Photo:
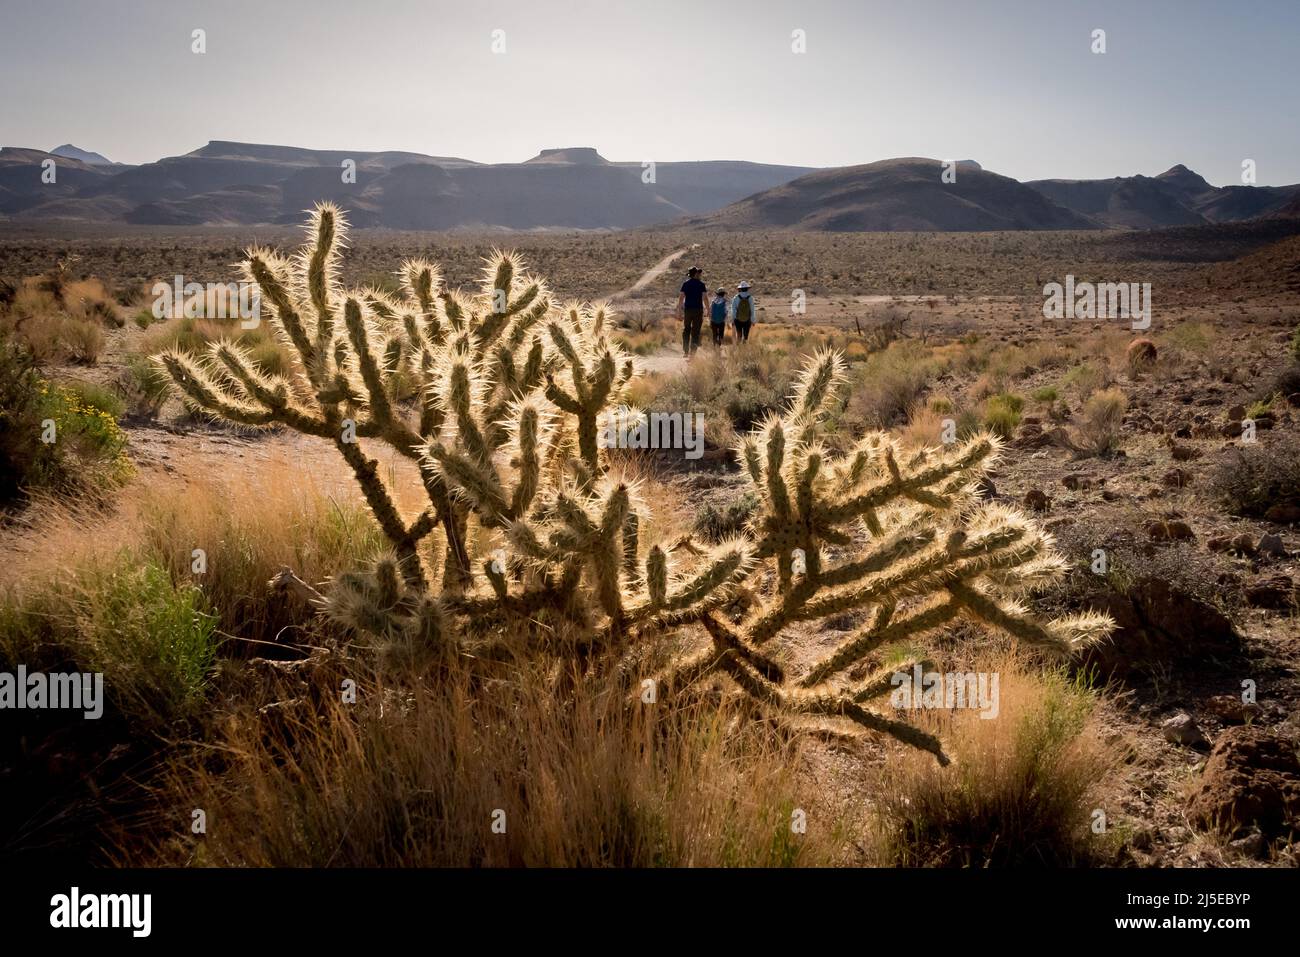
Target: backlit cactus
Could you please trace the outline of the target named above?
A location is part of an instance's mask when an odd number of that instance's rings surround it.
[[[746,534],[705,551],[641,541],[647,508],[598,440],[606,417],[623,411],[636,366],[611,335],[610,312],[602,305],[563,305],[510,254],[494,254],[475,294],[446,289],[437,267],[419,259],[400,264],[400,294],[341,287],[337,267],[346,226],[337,208],[322,204],[312,216],[309,243],[292,259],[262,248],[250,249],[243,269],[270,309],[267,319],[296,358],[286,375],[266,375],[239,344],[219,340],[204,357],[169,351],[158,359],[189,406],[241,425],[286,427],[333,442],[351,468],[392,553],[373,568],[340,577],[317,603],[333,618],[391,642],[473,650],[489,644],[525,647],[539,635],[582,657],[603,649],[635,655],[646,641],[690,625],[707,641],[660,676],[665,692],[722,673],[778,716],[844,719],[942,755],[938,741],[863,704],[888,689],[887,675],[846,678],[880,647],[914,639],[964,615],[1037,645],[1064,650],[1106,633],[1109,619],[1088,617],[1039,625],[1015,598],[1064,570],[1046,535],[1013,510],[978,503],[973,489],[998,453],[997,440],[984,435],[944,450],[903,451],[885,433],[868,434],[847,456],[831,456],[819,439],[844,382],[843,360],[828,352],[807,363],[787,414],[769,420],[736,450],[762,502]],[[862,610],[866,624],[800,676],[789,673],[776,640],[793,624]],[[385,442],[418,465],[428,506],[415,517],[404,517],[360,440]],[[440,561],[441,586],[429,583]]]

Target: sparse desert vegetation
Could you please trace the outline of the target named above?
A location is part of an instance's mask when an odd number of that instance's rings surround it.
[[[130,865],[841,865],[928,866],[1286,864],[1293,861],[1294,810],[1252,817],[1253,780],[1215,771],[1232,756],[1201,757],[1242,730],[1294,741],[1297,487],[1295,297],[1258,267],[1273,247],[1232,248],[1252,261],[1230,282],[1211,251],[1139,263],[1167,292],[1141,339],[1119,323],[1045,320],[1034,297],[1048,277],[1130,266],[1131,240],[1118,234],[708,236],[692,253],[713,281],[754,281],[761,310],[751,343],[683,363],[671,303],[677,267],[609,310],[529,311],[547,295],[562,303],[627,290],[652,263],[702,237],[670,232],[510,236],[546,287],[498,257],[489,280],[510,290],[507,321],[490,332],[464,318],[498,237],[358,233],[329,276],[335,325],[323,333],[312,298],[290,299],[305,340],[283,323],[152,317],[148,287],[175,274],[226,283],[245,237],[218,230],[132,232],[108,240],[85,235],[4,235],[0,444],[6,513],[0,532],[0,653],[4,666],[104,672],[104,722],[25,717],[26,750],[5,739],[7,848]],[[929,621],[935,592],[908,562],[1016,532],[1029,579],[970,620]],[[997,461],[854,521],[784,535],[793,513],[846,506],[834,483],[902,480],[976,450],[989,432],[1000,440]],[[594,447],[594,413],[622,401],[647,413],[703,413],[703,456]],[[889,677],[924,670],[1000,675],[999,718],[970,708],[896,709]],[[1035,648],[1034,627],[1107,616],[1117,630],[1063,658]],[[858,557],[872,567],[834,589],[883,588],[893,570],[902,590],[824,604],[807,562],[833,569]],[[423,259],[440,261],[449,287],[420,304]],[[219,808],[228,826],[196,836],[187,817],[193,807]],[[519,404],[494,391],[510,364],[533,398]],[[988,525],[954,525],[944,516],[957,502]],[[333,440],[346,418],[358,428],[351,450]],[[809,293],[807,313],[789,315],[791,289]],[[486,346],[521,330],[509,359]],[[268,282],[289,266],[267,253]],[[1242,702],[1242,680],[1255,681],[1258,700]],[[816,436],[797,411],[811,400]],[[60,440],[39,441],[48,418]]]

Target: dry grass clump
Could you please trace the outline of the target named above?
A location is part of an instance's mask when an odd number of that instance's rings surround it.
[[[18,285],[11,300],[0,309],[0,327],[8,331],[29,350],[38,362],[70,362],[87,365],[93,365],[104,350],[106,342],[104,326],[122,326],[110,292],[99,279],[70,280],[61,276],[57,269],[43,276],[28,278]]]
[[[1093,809],[1107,807],[1103,793],[1118,757],[1103,741],[1095,711],[1096,695],[1083,681],[1069,678],[1064,671],[1039,672],[1028,660],[1012,651],[973,667],[999,676],[997,718],[985,719],[977,709],[925,712],[925,724],[948,741],[955,762],[946,769],[909,753],[880,777],[877,814],[872,823],[872,852],[881,864],[905,866],[977,867],[996,866],[1071,866],[1105,862],[1113,850],[1110,837],[1092,833]]]
[[[454,661],[428,683],[372,673],[350,660],[319,679],[308,701],[270,716],[239,710],[225,720],[213,745],[176,760],[160,782],[148,835],[121,834],[123,863],[235,866],[783,866],[835,864],[835,821],[811,812],[806,834],[792,827],[796,808],[807,808],[798,777],[798,750],[763,726],[740,720],[736,710],[700,700],[647,704],[631,701],[615,687],[574,680],[570,696],[557,698],[554,677],[536,663],[521,662],[486,685]],[[208,811],[208,834],[190,834],[190,808]],[[344,675],[358,682],[357,703],[346,703],[337,689]]]
[[[102,671],[115,707],[142,725],[155,729],[198,708],[221,635],[239,637],[230,651],[241,656],[262,650],[258,642],[293,641],[301,635],[280,631],[308,617],[285,598],[271,594],[266,583],[285,564],[301,567],[311,581],[322,581],[380,552],[379,533],[367,512],[353,498],[331,498],[293,472],[285,458],[249,472],[243,482],[226,483],[209,476],[189,475],[183,486],[134,483],[119,496],[115,511],[45,496],[35,501],[24,517],[25,524],[6,544],[7,560],[0,568],[0,659],[13,664],[64,666],[73,662],[84,670]]]
[[[1128,399],[1119,388],[1110,388],[1094,392],[1085,402],[1076,427],[1073,442],[1076,453],[1087,456],[1110,457],[1120,448],[1124,415],[1127,409]]]

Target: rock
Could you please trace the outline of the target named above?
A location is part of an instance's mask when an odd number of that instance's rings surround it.
[[[1051,500],[1041,489],[1031,489],[1026,494],[1023,501],[1025,506],[1035,511],[1047,511],[1051,506]]]
[[[1241,420],[1245,417],[1247,409],[1243,404],[1238,404],[1233,406],[1229,409],[1227,414],[1228,418],[1231,422],[1239,424]]]
[[[1280,610],[1292,608],[1296,601],[1296,591],[1294,581],[1286,575],[1277,575],[1247,584],[1244,590],[1245,599],[1252,607]]]
[[[1263,833],[1256,827],[1250,827],[1245,835],[1230,842],[1230,847],[1249,858],[1256,859],[1264,859],[1267,855],[1268,842]]]
[[[1150,538],[1156,541],[1176,541],[1189,540],[1195,537],[1191,528],[1186,522],[1174,519],[1168,520],[1154,520],[1146,522],[1144,528]]]
[[[1110,589],[1094,597],[1088,604],[1116,620],[1117,627],[1111,638],[1084,652],[1085,663],[1096,666],[1102,677],[1113,675],[1122,678],[1132,674],[1175,667],[1202,668],[1208,661],[1228,659],[1240,651],[1241,641],[1229,619],[1216,607],[1173,586],[1166,579],[1149,576],[1137,580],[1123,591]]]
[[[1208,741],[1189,713],[1182,712],[1163,722],[1161,726],[1165,738],[1172,743],[1183,746],[1197,748],[1208,744]]]
[[[1093,477],[1085,474],[1072,473],[1062,477],[1062,484],[1068,489],[1072,490],[1089,489],[1093,487],[1097,484]]]
[[[1273,533],[1264,533],[1254,548],[1260,555],[1271,558],[1286,559],[1290,554],[1285,547],[1280,536]]]
[[[1241,437],[1243,430],[1240,421],[1230,422],[1222,426],[1220,430],[1220,434],[1223,438],[1232,439]]]
[[[979,497],[988,500],[997,497],[997,492],[995,484],[991,478],[985,475],[976,483],[976,490]]]
[[[1224,694],[1211,697],[1204,703],[1204,710],[1209,714],[1227,724],[1243,724],[1250,720],[1257,720],[1262,714],[1262,709],[1256,702],[1244,702],[1239,695]]]
[[[1103,489],[1102,494],[1103,501],[1112,502],[1119,500],[1121,496],[1117,491],[1110,489]]]
[[[1273,505],[1265,512],[1265,519],[1271,522],[1288,525],[1300,522],[1300,505],[1286,503]]]
[[[1256,826],[1268,837],[1300,826],[1300,763],[1295,742],[1256,726],[1227,728],[1215,742],[1188,806],[1189,818],[1199,826],[1220,829],[1230,834],[1243,827]]]
[[[1162,483],[1167,486],[1177,488],[1182,488],[1189,484],[1192,476],[1188,471],[1178,468],[1172,468],[1162,475]]]
[[[1197,458],[1201,454],[1198,448],[1191,446],[1174,444],[1171,448],[1171,456],[1176,461],[1189,461]]]

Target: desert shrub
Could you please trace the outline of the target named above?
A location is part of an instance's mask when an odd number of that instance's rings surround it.
[[[768,347],[755,344],[744,350],[732,350],[721,355],[701,354],[679,375],[667,380],[648,404],[647,411],[668,412],[702,412],[708,424],[714,422],[719,412],[724,414],[732,429],[743,432],[783,407],[791,389],[794,376],[789,364]]]
[[[1101,740],[1094,714],[1096,695],[1082,679],[1071,679],[1064,670],[1037,671],[1024,660],[1011,656],[984,664],[980,669],[999,676],[997,717],[987,721],[976,708],[928,714],[930,727],[942,727],[946,738],[954,741],[955,764],[946,768],[913,760],[911,754],[887,776],[874,829],[880,863],[902,866],[972,867],[1067,866],[1104,862],[1115,850],[1104,838],[1092,835],[1090,814],[1098,802],[1098,786],[1118,762]]]
[[[238,319],[218,319],[184,317],[159,321],[143,339],[140,348],[142,354],[149,356],[168,350],[177,350],[200,353],[217,343],[232,342],[249,351],[256,368],[269,375],[285,375],[291,368],[289,354],[265,323],[246,329]]]
[[[748,492],[739,496],[730,496],[720,501],[710,499],[697,512],[693,524],[694,531],[709,542],[717,543],[739,534],[756,511],[759,503],[753,494]]]
[[[1119,448],[1124,416],[1128,402],[1123,392],[1116,387],[1096,392],[1085,401],[1075,432],[1074,443],[1078,453],[1092,456],[1105,457],[1112,455]]]
[[[126,450],[127,441],[113,414],[84,401],[73,389],[46,381],[39,372],[29,350],[8,338],[0,335],[0,465],[0,503],[14,500],[21,492],[44,488],[59,491],[103,492],[125,481],[132,469]],[[100,401],[112,404],[105,395]]]
[[[1272,415],[1273,411],[1274,405],[1279,397],[1277,393],[1273,393],[1255,401],[1248,407],[1246,414],[1246,418],[1251,419],[1257,419],[1264,416]]]
[[[1289,348],[1290,357],[1300,363],[1300,326],[1297,327],[1290,341]]]
[[[1184,351],[1196,354],[1203,354],[1210,351],[1214,342],[1214,332],[1208,324],[1198,321],[1187,321],[1179,324],[1165,334],[1162,340],[1168,345]]]
[[[1137,375],[1148,370],[1156,363],[1158,356],[1158,351],[1154,342],[1146,338],[1136,338],[1129,345],[1126,351],[1126,359],[1130,375]]]
[[[1114,378],[1108,366],[1101,362],[1087,361],[1079,364],[1068,370],[1061,382],[1061,389],[1072,391],[1081,397],[1087,397],[1098,391],[1107,388],[1114,382]]]
[[[1049,406],[1054,403],[1059,399],[1059,390],[1053,386],[1045,386],[1036,389],[1031,393],[1031,397],[1035,402]]]
[[[1287,398],[1300,394],[1300,362],[1283,367],[1267,388],[1267,394],[1271,395],[1276,394]]]
[[[872,354],[866,362],[854,368],[852,385],[849,390],[846,414],[850,422],[862,424],[870,428],[888,428],[901,422],[929,386],[948,366],[950,360],[938,356],[930,348],[915,340],[898,340],[884,350]]]
[[[85,380],[69,380],[59,383],[65,392],[82,408],[106,413],[116,420],[121,418],[127,407],[124,399],[115,389]]]
[[[58,452],[53,446],[42,442],[46,383],[39,373],[30,351],[0,330],[0,506],[18,497],[22,489],[31,484],[44,484],[61,474]]]
[[[1272,506],[1300,505],[1300,438],[1291,433],[1280,433],[1252,443],[1243,443],[1224,452],[1211,469],[1209,486],[1213,495],[1234,515],[1262,518]]]
[[[985,402],[984,424],[995,434],[1005,439],[1011,439],[1020,421],[1023,408],[1023,397],[1013,393],[1004,393],[989,397]]]
[[[54,425],[55,441],[51,444],[58,447],[70,483],[81,489],[92,490],[107,490],[126,480],[133,471],[127,452],[127,438],[111,412],[83,402],[75,392],[62,385],[47,384],[43,396],[42,412]]]
[[[102,563],[89,564],[37,584],[29,582],[20,596],[11,591],[0,596],[0,655],[9,666],[70,668],[104,675],[105,694],[116,711],[141,728],[159,732],[175,721],[196,717],[216,648],[215,620],[200,589],[192,585],[174,583],[163,568],[152,561],[141,565],[133,553],[123,550]]]
[[[125,367],[117,379],[118,388],[124,397],[129,412],[133,415],[154,418],[159,414],[170,393],[168,378],[145,356],[133,353],[125,356]]]

